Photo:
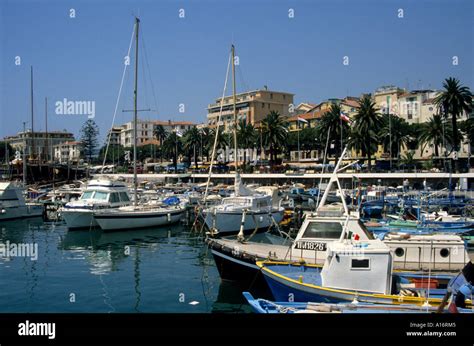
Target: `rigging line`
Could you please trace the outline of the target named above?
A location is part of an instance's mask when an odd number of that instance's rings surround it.
[[[103,172],[108,152],[113,126],[114,125],[117,112],[120,99],[123,86],[124,79],[127,69],[128,64],[124,64],[124,67],[122,75],[121,82],[119,90],[117,97],[115,108],[113,116],[112,123],[108,136],[107,144],[105,153],[101,170],[101,175]],[[133,41],[133,38],[135,31],[136,24],[134,24],[133,28],[130,42],[127,54],[127,56],[130,60],[130,53]]]
[[[140,56],[141,60],[141,68],[142,68],[144,92],[141,93],[145,96],[144,97],[146,108],[150,108],[148,101],[148,93],[147,80],[145,72],[145,67],[143,54]],[[141,39],[141,47],[143,51],[143,42]]]
[[[154,100],[155,104],[155,110],[158,114],[158,104],[154,86],[153,79],[152,77],[151,79],[151,70],[149,66],[149,62],[146,48],[146,44],[143,32],[143,29],[142,32],[141,36],[144,55],[147,68],[150,78],[150,83]]]
[[[220,123],[222,114],[225,95],[226,89],[227,89],[227,85],[229,73],[232,57],[232,53],[230,53],[229,56],[226,75],[223,91],[221,100],[219,101],[221,102],[219,115],[217,120],[215,138],[214,137],[213,150],[211,156],[211,158],[209,170],[205,193],[204,196],[204,202],[206,201],[208,194],[209,186],[211,178],[214,160],[217,144],[217,139],[218,139]]]

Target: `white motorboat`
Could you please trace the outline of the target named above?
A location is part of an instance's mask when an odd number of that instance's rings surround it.
[[[278,191],[276,187],[260,187],[256,191],[252,191],[242,186],[238,177],[237,180],[235,196],[224,198],[220,204],[211,207],[204,210],[205,222],[211,233],[224,234],[238,233],[242,230],[245,233],[267,229],[271,226],[280,222],[283,218],[284,208],[279,206],[278,195]]]
[[[107,179],[96,179],[90,181],[79,199],[75,201],[68,202],[64,207],[59,210],[61,216],[65,221],[69,229],[97,227],[98,225],[92,214],[97,210],[112,209],[125,206],[132,204],[128,192],[128,187],[124,183]]]
[[[0,221],[31,217],[35,217],[42,216],[43,210],[43,206],[39,203],[27,203],[24,196],[24,189],[20,186],[12,182],[0,182]]]
[[[113,209],[103,210],[99,210],[94,213],[95,220],[101,228],[103,230],[126,230],[151,227],[162,226],[179,222],[185,210],[184,205],[149,207],[141,205],[136,206],[130,206]]]

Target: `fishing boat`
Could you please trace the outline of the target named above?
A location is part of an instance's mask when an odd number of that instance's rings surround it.
[[[268,229],[271,226],[280,222],[283,218],[284,208],[278,204],[277,190],[275,189],[269,193],[255,191],[243,185],[238,171],[237,120],[236,95],[235,82],[235,48],[232,44],[231,51],[232,75],[233,83],[233,102],[234,124],[233,128],[234,146],[235,174],[234,193],[232,196],[223,198],[221,204],[209,208],[205,208],[202,212],[204,218],[204,222],[207,226],[212,236],[237,233],[241,236],[246,233],[255,232]],[[212,166],[209,169],[209,177],[210,177]]]
[[[226,237],[219,239],[207,239],[208,245],[216,263],[217,268],[222,279],[252,283],[257,282],[265,285],[262,279],[256,261],[270,259],[280,261],[301,261],[318,266],[324,264],[328,245],[341,238],[345,226],[350,230],[352,238],[364,241],[376,239],[362,222],[357,212],[349,212],[346,202],[342,198],[342,204],[336,205],[326,205],[326,199],[332,186],[336,185],[338,189],[342,189],[337,174],[341,163],[340,159],[330,179],[316,212],[307,213],[303,222],[294,240],[286,236],[282,237],[275,236],[271,237],[271,241],[251,241],[247,239],[241,240],[234,237]],[[430,268],[434,272],[446,272],[450,273],[459,271],[469,259],[469,255],[466,250],[464,241],[459,235],[451,234],[411,234],[396,232],[386,232],[383,237],[383,241],[393,253],[395,269],[416,275]],[[345,150],[340,158],[344,158]]]
[[[94,218],[94,213],[98,210],[108,210],[130,205],[131,201],[128,193],[129,189],[123,182],[116,181],[108,179],[94,179],[89,181],[83,192],[78,200],[66,203],[65,206],[59,209],[60,216],[64,219],[69,229],[74,229],[96,227],[99,225]]]
[[[439,313],[437,312],[448,313],[454,312],[463,313],[474,313],[474,309],[454,308],[453,302],[440,312],[437,307],[427,305],[423,306],[408,304],[401,304],[397,305],[389,304],[382,304],[362,303],[357,301],[353,301],[349,303],[327,303],[305,302],[296,302],[280,301],[276,302],[260,298],[254,298],[250,292],[243,292],[243,295],[254,312],[260,314],[288,314],[311,313],[348,313],[352,314],[387,313],[391,314],[396,313],[403,313],[405,314],[414,313],[418,314],[423,313]]]
[[[312,302],[333,303],[357,301],[366,303],[389,304],[409,304],[421,306],[439,306],[448,290],[434,289],[429,283],[430,279],[430,272],[427,276],[428,285],[419,287],[404,287],[398,274],[393,272],[393,258],[389,247],[378,239],[363,241],[356,241],[345,239],[328,244],[327,256],[323,268],[303,263],[279,262],[271,261],[257,262],[268,285],[275,299],[279,301],[284,301],[290,298],[298,302]],[[465,306],[470,307],[473,302],[469,299],[465,301]]]
[[[32,203],[26,202],[23,188],[14,182],[0,182],[0,221],[42,216],[43,212],[43,206],[39,203]]]
[[[185,210],[185,206],[181,204],[173,205],[169,205],[164,203],[160,205],[155,205],[139,204],[138,191],[137,166],[137,124],[138,120],[137,111],[137,103],[138,89],[137,85],[138,71],[138,49],[139,45],[138,41],[140,20],[135,17],[135,78],[134,101],[134,113],[133,128],[134,132],[133,139],[133,180],[134,192],[133,205],[103,210],[96,210],[94,213],[94,219],[101,228],[106,231],[111,230],[128,230],[167,225],[178,222]]]

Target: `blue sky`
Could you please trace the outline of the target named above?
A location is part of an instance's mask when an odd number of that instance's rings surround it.
[[[123,68],[123,58],[126,54],[133,28],[134,15],[139,13],[149,66],[144,72],[145,60],[140,59],[139,108],[151,108],[156,111],[140,114],[143,119],[205,121],[206,107],[222,94],[230,45],[234,42],[240,61],[237,77],[237,91],[261,88],[266,85],[273,90],[295,93],[295,102],[316,102],[332,97],[357,96],[387,83],[410,88],[440,88],[443,78],[455,76],[472,89],[474,74],[474,4],[471,0],[369,1],[240,0],[168,1],[76,1],[2,0],[0,4],[0,137],[13,134],[22,129],[22,121],[30,120],[29,82],[30,64],[35,68],[35,129],[44,129],[44,98],[48,97],[49,129],[54,130],[68,129],[76,135],[88,116],[55,114],[54,103],[59,100],[95,101],[97,122],[103,138],[110,126]],[[132,108],[133,73],[130,69],[126,79],[116,123],[128,122],[133,114],[120,111]],[[177,111],[180,103],[186,105],[184,114]],[[343,66],[343,56],[349,56],[349,66]],[[180,8],[185,9],[185,19],[179,19]],[[453,55],[460,59],[457,67],[452,64]],[[76,18],[69,17],[71,7],[76,10]],[[403,9],[405,18],[398,18],[398,9]],[[21,65],[15,65],[15,56],[21,56]],[[288,18],[289,8],[294,9],[294,18]],[[157,102],[154,101],[150,78],[153,83]]]

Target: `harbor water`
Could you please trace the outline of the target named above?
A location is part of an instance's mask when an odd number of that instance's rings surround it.
[[[240,288],[231,283],[221,282],[213,259],[202,238],[191,233],[189,228],[180,224],[162,228],[116,232],[103,232],[99,230],[69,231],[63,222],[43,222],[41,217],[0,223],[0,244],[5,245],[0,253],[0,312],[29,313],[61,312],[74,313],[131,313],[135,312],[162,313],[250,312],[250,307],[244,303]],[[20,251],[13,251],[22,244],[32,245],[30,256],[20,256]]]

